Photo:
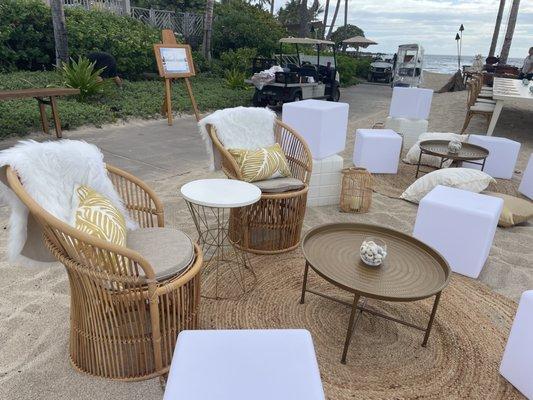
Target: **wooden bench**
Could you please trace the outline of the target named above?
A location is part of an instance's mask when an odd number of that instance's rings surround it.
[[[52,115],[54,122],[57,138],[62,138],[61,124],[57,107],[56,96],[72,95],[76,95],[80,93],[80,89],[64,88],[33,88],[31,89],[25,89],[4,91],[0,91],[0,100],[11,100],[29,98],[34,98],[38,101],[42,128],[45,133],[49,134],[49,126],[45,108],[45,104],[51,106]]]

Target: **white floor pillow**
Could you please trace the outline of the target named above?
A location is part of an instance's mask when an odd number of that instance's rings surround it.
[[[454,133],[427,132],[420,135],[417,142],[410,148],[403,161],[410,164],[417,164],[419,159],[420,153],[419,142],[427,140],[449,140],[456,139],[462,142],[466,142],[468,138],[468,135],[461,135]],[[421,163],[424,165],[439,167],[440,166],[441,158],[436,156],[424,155],[422,158]],[[442,164],[445,168],[449,167],[452,162],[453,161],[449,160]]]
[[[423,176],[417,180],[402,193],[401,198],[411,202],[417,203],[434,188],[439,185],[456,188],[478,193],[486,189],[489,184],[496,181],[491,176],[481,171],[467,168],[449,168],[434,171]]]

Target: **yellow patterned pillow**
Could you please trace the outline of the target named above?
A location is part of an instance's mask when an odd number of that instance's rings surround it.
[[[259,181],[274,178],[292,176],[285,156],[283,151],[278,143],[266,148],[261,148],[256,150],[234,149],[227,149],[236,161],[240,169],[244,181],[249,182]]]
[[[125,246],[126,242],[126,224],[125,219],[121,212],[116,208],[110,200],[95,190],[84,185],[80,185],[75,189],[74,200],[78,203],[74,211],[74,219],[73,223],[74,227],[88,234],[120,246]]]

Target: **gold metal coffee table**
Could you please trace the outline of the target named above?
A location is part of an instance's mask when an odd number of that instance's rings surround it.
[[[450,276],[450,267],[442,256],[433,249],[411,236],[392,229],[374,225],[351,223],[334,223],[319,226],[308,232],[302,242],[303,253],[306,260],[304,272],[301,298],[300,303],[304,304],[306,291],[349,306],[351,311],[341,362],[346,364],[346,357],[353,332],[360,315],[364,312],[396,322],[425,332],[422,346],[426,347],[437,310],[442,290],[447,286]],[[423,327],[378,312],[366,307],[366,299],[373,299],[394,302],[410,302],[424,299],[436,296],[427,326]],[[359,251],[362,241],[368,237],[378,237],[386,242],[388,255],[383,264],[377,267],[368,266],[361,261]],[[330,283],[353,294],[353,300],[351,304],[308,288],[307,283],[309,268]],[[365,299],[364,304],[358,304],[361,298]]]

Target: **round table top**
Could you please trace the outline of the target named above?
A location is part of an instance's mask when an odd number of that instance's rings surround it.
[[[450,267],[440,254],[412,236],[381,226],[353,223],[333,223],[319,226],[308,232],[302,242],[303,253],[311,268],[326,280],[343,289],[367,297],[390,301],[413,301],[429,297],[438,293],[447,285],[450,275]],[[368,266],[360,260],[360,246],[366,237],[376,237],[384,240],[387,246],[387,256],[382,265],[376,267]]]
[[[449,153],[448,144],[451,142],[447,140],[428,140],[420,142],[419,146],[424,152],[428,154],[455,160],[462,161],[485,159],[489,154],[489,150],[481,146],[469,143],[462,143],[462,147],[458,153]]]
[[[208,207],[219,208],[232,208],[243,207],[257,202],[261,196],[261,190],[255,185],[243,181],[227,179],[202,179],[189,182],[181,187],[181,195],[188,201],[195,204]]]

